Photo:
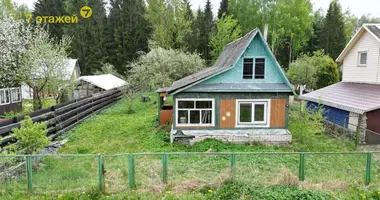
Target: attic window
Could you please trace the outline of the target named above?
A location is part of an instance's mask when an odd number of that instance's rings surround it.
[[[367,52],[359,52],[358,61],[358,65],[361,66],[366,66],[367,64]]]
[[[252,79],[253,77],[253,58],[244,58],[243,71],[243,79]]]
[[[265,58],[256,58],[255,61],[255,79],[264,79],[265,77]]]

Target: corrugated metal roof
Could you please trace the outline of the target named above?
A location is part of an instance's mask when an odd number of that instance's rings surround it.
[[[245,35],[241,38],[230,43],[224,47],[223,51],[218,58],[213,66],[191,75],[174,82],[168,89],[168,92],[170,92],[186,86],[190,84],[201,80],[215,74],[222,72],[227,69],[232,67],[236,61],[241,55],[249,44],[252,38],[258,33],[258,29],[256,28]]]
[[[380,39],[380,24],[370,24],[372,25],[367,25],[367,27],[374,35]]]
[[[125,81],[113,75],[109,74],[104,74],[106,75],[99,75],[83,76],[79,78],[78,77],[78,81],[84,81],[92,84],[96,86],[105,90],[108,90],[120,87],[125,85],[126,83]]]
[[[304,95],[300,96],[300,99],[306,100],[323,104],[329,106],[344,110],[361,114],[380,108],[380,84],[351,83],[347,82],[340,82]]]
[[[213,84],[202,84],[196,85],[190,88],[185,90],[187,92],[292,92],[292,90],[284,83],[215,83]]]

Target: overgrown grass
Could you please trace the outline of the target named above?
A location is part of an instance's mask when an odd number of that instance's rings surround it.
[[[308,139],[303,136],[309,125],[309,120],[297,120],[296,116],[290,116],[290,129],[293,134],[294,144],[280,146],[254,145],[239,145],[229,144],[214,140],[208,140],[189,146],[169,143],[167,131],[163,128],[155,128],[155,121],[157,110],[155,102],[156,95],[151,94],[153,101],[144,103],[140,102],[135,103],[135,113],[127,114],[128,106],[127,100],[120,102],[98,115],[92,117],[66,135],[69,140],[59,152],[63,154],[111,154],[145,152],[275,152],[314,151],[350,151],[355,150],[354,146],[350,141],[342,139],[331,139],[319,133],[308,132]],[[167,186],[161,183],[162,174],[161,155],[143,155],[135,157],[136,181],[137,189],[132,191],[128,188],[128,156],[104,157],[106,192],[111,193],[121,193],[115,196],[117,200],[132,194],[131,199],[141,197],[145,199],[210,199],[208,193],[201,193],[205,188],[215,190],[221,187],[235,187],[230,185],[224,186],[231,180],[230,161],[230,155],[169,155],[169,182]],[[266,192],[266,188],[289,187],[289,196],[295,191],[306,195],[308,191],[315,190],[321,191],[316,193],[327,194],[337,198],[345,197],[349,195],[357,196],[363,192],[363,181],[365,165],[365,157],[361,155],[306,155],[305,161],[306,173],[306,181],[298,183],[298,175],[299,155],[237,155],[236,160],[236,174],[233,180],[250,188],[262,188],[250,191],[249,196],[259,196],[256,190]],[[86,199],[91,191],[96,191],[97,181],[97,156],[90,157],[53,157],[43,158],[41,162],[34,161],[35,169],[33,176],[34,191],[38,193],[73,193],[73,198]],[[19,180],[8,181],[4,186],[0,186],[4,196],[16,195],[21,191],[26,191],[26,179],[22,176]],[[373,192],[372,188],[380,187],[380,163],[375,161],[373,167],[373,183],[366,192]],[[234,196],[245,196],[245,192],[240,190]],[[275,189],[280,196],[283,189]],[[261,199],[273,199],[270,195]],[[217,199],[224,194],[210,198]],[[353,190],[352,194],[344,191]],[[107,199],[106,195],[98,198]],[[293,188],[303,188],[303,191]],[[65,199],[71,199],[66,194]],[[227,194],[223,199],[229,199]],[[43,198],[50,196],[37,196]]]

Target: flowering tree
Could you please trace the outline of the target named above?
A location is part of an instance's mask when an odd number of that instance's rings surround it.
[[[53,94],[58,96],[74,85],[75,81],[71,78],[72,72],[68,71],[66,64],[67,55],[67,51],[70,45],[71,39],[65,36],[63,37],[61,41],[57,42],[49,37],[49,33],[42,28],[44,27],[36,27],[32,33],[29,41],[27,49],[23,55],[21,64],[22,74],[22,79],[29,87],[33,89],[33,102],[34,110],[41,109],[42,107],[42,99],[45,94]]]
[[[9,87],[13,86],[21,81],[21,75],[22,70],[20,67],[20,60],[22,55],[26,50],[27,44],[30,37],[30,31],[29,26],[27,26],[21,21],[14,19],[11,15],[3,14],[3,16],[0,16],[0,77],[0,87]]]

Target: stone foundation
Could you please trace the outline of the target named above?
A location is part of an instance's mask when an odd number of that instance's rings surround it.
[[[191,145],[197,142],[207,139],[215,139],[220,140],[226,142],[238,144],[250,144],[254,143],[273,144],[287,144],[292,141],[292,137],[290,133],[287,129],[238,129],[234,130],[187,130],[175,131],[172,133],[173,141]]]

